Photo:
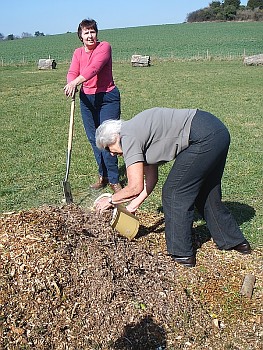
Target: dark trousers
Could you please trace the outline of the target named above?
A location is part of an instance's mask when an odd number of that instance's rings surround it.
[[[195,206],[206,222],[207,226],[214,241],[217,245],[219,249],[228,249],[244,241],[244,237],[235,220],[231,214],[222,202],[221,185],[221,181],[224,169],[230,142],[230,136],[228,130],[221,121],[210,113],[198,110],[192,121],[189,144],[189,147],[181,152],[177,157],[174,163],[163,187],[162,198],[165,217],[165,229],[167,248],[169,254],[182,256],[189,256],[193,255],[192,237],[192,228],[194,213]]]
[[[109,179],[109,182],[115,184],[119,182],[118,161],[117,156],[111,156],[109,152],[103,150],[99,150],[96,145],[95,134],[97,127],[104,121],[110,119],[120,119],[120,94],[118,89],[116,86],[112,91],[105,93],[99,93],[91,95],[87,95],[80,91],[80,106],[83,123],[87,137],[92,147],[96,161],[98,165],[98,171],[100,175]]]

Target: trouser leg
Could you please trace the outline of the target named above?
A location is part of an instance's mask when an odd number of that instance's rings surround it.
[[[239,244],[245,240],[245,238],[236,221],[226,206],[222,202],[221,179],[224,169],[226,156],[221,159],[216,168],[208,175],[204,182],[196,199],[195,204],[199,212],[205,220],[208,228],[214,241],[217,245],[219,249],[228,249]]]
[[[120,120],[120,96],[119,91],[116,87],[115,89],[108,93],[103,95],[103,101],[101,105],[99,117],[99,123],[102,124],[106,120],[111,119]],[[103,165],[110,183],[115,184],[119,182],[118,160],[117,156],[113,156],[108,152],[102,151],[102,159]]]
[[[194,212],[194,202],[199,190],[201,179],[197,182],[192,180],[191,172],[193,160],[191,155],[189,154],[189,149],[187,149],[178,156],[164,184],[162,194],[162,200],[165,219],[165,234],[168,253],[173,255],[184,256],[189,256],[193,255],[192,234],[192,227]]]
[[[97,148],[95,138],[96,128],[104,121],[108,119],[120,119],[120,98],[118,89],[116,88],[111,92],[92,95],[86,95],[82,92],[80,92],[80,107],[84,128],[88,139],[92,147],[93,151],[98,167],[99,174],[103,177],[108,178],[109,182],[115,184],[119,182],[118,163],[117,156],[112,156],[107,152]]]
[[[98,113],[92,103],[93,102],[89,100],[86,95],[81,92],[80,93],[80,104],[81,114],[85,131],[88,139],[93,150],[94,156],[98,166],[98,171],[101,176],[106,177],[106,175],[103,170],[102,161],[102,151],[99,150],[96,145],[95,139],[95,135],[96,129],[98,125]]]
[[[220,247],[226,248],[239,243],[244,239],[242,233],[237,227],[233,217],[230,225],[229,220],[231,216],[221,201],[221,181],[230,140],[228,131],[218,119],[208,113],[200,111],[197,116],[193,119],[191,130],[189,147],[178,155],[163,187],[163,193],[162,195],[165,218],[165,230],[167,247],[168,253],[181,256],[189,256],[193,254],[191,234],[195,202],[206,219],[210,233]],[[220,233],[216,230],[216,226],[220,223]],[[227,245],[221,243],[227,241]]]

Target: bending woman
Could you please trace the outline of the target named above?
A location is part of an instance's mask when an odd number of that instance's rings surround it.
[[[204,219],[214,241],[220,249],[228,250],[233,249],[243,254],[247,254],[251,252],[250,244],[245,238],[234,218],[222,202],[221,182],[230,143],[230,135],[224,124],[215,116],[207,112],[196,109],[181,109],[161,108],[157,107],[143,111],[128,121],[107,121],[98,128],[96,134],[96,143],[99,148],[108,150],[112,156],[123,155],[126,167],[128,182],[127,186],[109,198],[103,198],[95,205],[100,213],[114,204],[131,201],[126,207],[133,214],[153,190],[158,180],[158,166],[163,163],[175,160],[164,184],[162,192],[162,200],[165,219],[165,233],[168,252],[176,262],[188,267],[196,266],[196,259],[192,241],[192,226],[194,218],[194,207],[196,207]]]

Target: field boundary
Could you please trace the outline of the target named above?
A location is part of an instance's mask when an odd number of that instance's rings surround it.
[[[230,52],[226,53],[218,54],[213,54],[208,50],[202,53],[198,52],[193,54],[192,56],[188,56],[182,57],[171,54],[171,56],[164,57],[158,56],[151,56],[151,61],[158,61],[160,62],[165,61],[169,62],[178,61],[182,62],[187,61],[209,61],[213,60],[220,61],[237,61],[244,60],[245,57],[254,55],[258,54],[257,51],[247,54],[245,50],[241,53],[235,54]],[[4,57],[0,57],[0,67],[11,66],[25,66],[29,64],[34,64],[38,65],[38,59],[33,59],[28,56],[21,57],[17,57],[16,59],[5,59]],[[70,64],[70,59],[56,57],[55,59],[58,64]],[[125,59],[116,59],[112,61],[115,63],[125,63],[130,62],[130,58]]]

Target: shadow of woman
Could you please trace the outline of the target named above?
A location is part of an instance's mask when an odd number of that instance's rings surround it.
[[[164,232],[164,228],[163,226],[164,222],[164,218],[160,218],[159,220],[155,222],[152,226],[148,227],[144,226],[141,222],[140,224],[138,234],[136,235],[136,239],[146,236],[150,233],[160,233]]]
[[[123,334],[116,341],[113,345],[111,349],[122,350],[161,350],[166,348],[166,335],[163,327],[154,322],[151,315],[144,318],[136,324],[130,324],[124,327]]]
[[[255,209],[252,207],[246,204],[237,202],[229,202],[227,201],[223,203],[228,209],[229,210],[239,226],[243,224],[245,222],[249,222],[255,215]],[[203,223],[201,225],[197,225],[192,231],[192,236],[193,242],[195,249],[201,248],[202,244],[203,244],[211,239],[211,235],[206,226],[205,222],[201,222]],[[195,216],[195,221],[202,220],[202,217],[196,211]]]
[[[255,215],[255,209],[248,205],[243,203],[226,201],[224,204],[228,209],[231,213],[237,222],[239,226],[246,222],[249,222]],[[194,248],[197,249],[201,247],[205,243],[211,239],[211,235],[209,231],[206,226],[206,223],[197,211],[195,211],[194,220],[197,224],[192,230],[192,237]],[[163,213],[163,208],[159,206],[158,211]],[[148,227],[148,231],[146,234],[150,232]]]
[[[246,204],[237,202],[227,202],[229,201],[225,202],[224,203],[229,210],[237,221],[238,225],[242,225],[245,222],[247,222],[251,220],[255,215],[255,209],[252,207]]]

